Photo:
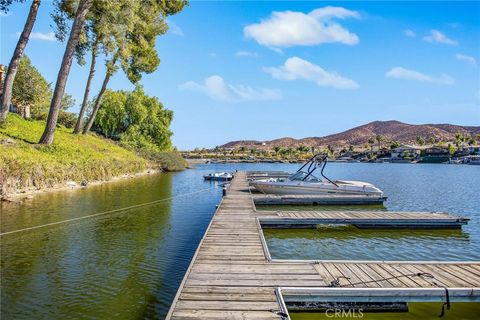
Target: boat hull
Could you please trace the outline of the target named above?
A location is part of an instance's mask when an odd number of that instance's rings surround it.
[[[210,181],[228,181],[232,180],[232,177],[222,177],[208,176],[204,176],[204,179]]]
[[[367,186],[363,188],[343,185],[336,186],[332,184],[306,184],[301,182],[295,183],[283,183],[260,181],[250,182],[250,185],[260,192],[265,194],[294,195],[321,195],[332,194],[355,195],[366,195],[383,196],[383,192],[373,187]]]

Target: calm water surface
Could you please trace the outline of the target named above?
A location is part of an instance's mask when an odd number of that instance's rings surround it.
[[[99,186],[94,186],[73,192],[60,192],[40,195],[19,204],[2,203],[2,232],[88,215],[94,213],[172,197],[202,189],[212,188],[203,192],[169,200],[150,206],[75,222],[17,234],[8,235],[1,238],[1,319],[89,319],[93,318],[116,319],[143,319],[164,318],[172,300],[201,238],[221,197],[221,191],[212,183],[204,183],[201,170],[188,170],[183,172],[155,175]]]
[[[94,186],[73,192],[61,192],[39,195],[19,203],[1,203],[1,231],[6,232],[63,220],[161,199],[167,200],[150,206],[1,237],[1,319],[85,319],[98,318],[143,319],[163,318],[166,313],[201,238],[221,197],[221,191],[212,183],[203,181],[202,175],[213,171],[254,170],[295,170],[299,165],[279,164],[220,164],[216,165],[200,165],[195,169],[178,173],[155,175],[98,186]],[[447,233],[442,245],[453,253],[458,242],[450,245],[453,238],[480,253],[479,207],[478,203],[480,167],[469,166],[386,164],[330,164],[325,171],[332,177],[370,181],[383,189],[390,196],[385,205],[388,210],[410,210],[447,211],[468,216],[473,220],[460,232]],[[211,189],[186,196],[181,195],[207,188]]]

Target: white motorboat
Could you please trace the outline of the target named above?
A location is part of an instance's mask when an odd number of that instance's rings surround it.
[[[249,182],[250,186],[263,193],[268,194],[298,194],[306,195],[331,194],[354,195],[361,195],[384,196],[383,191],[371,184],[366,182],[358,181],[340,180],[332,181],[322,173],[327,163],[327,157],[320,159],[319,155],[315,155],[295,173],[286,178],[273,178],[261,180],[254,180]],[[312,174],[317,168],[321,168],[320,173],[324,179],[320,179]],[[302,170],[306,167],[306,170]]]
[[[233,174],[225,172],[221,172],[217,173],[212,173],[203,176],[205,180],[218,181],[228,181],[232,180],[233,176]]]
[[[451,159],[448,161],[444,162],[444,164],[461,164],[462,162],[462,160],[460,159]]]

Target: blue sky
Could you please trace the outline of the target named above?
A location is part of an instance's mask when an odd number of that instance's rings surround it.
[[[142,83],[147,93],[157,97],[176,114],[172,125],[174,143],[178,148],[211,147],[233,140],[254,139],[265,140],[288,136],[298,138],[331,134],[375,120],[398,120],[410,123],[452,123],[464,125],[480,125],[480,2],[206,2],[192,1],[189,7],[176,16],[169,18],[170,30],[168,34],[157,39],[157,48],[162,62],[155,73],[144,76]],[[52,2],[43,1],[26,53],[48,81],[55,81],[65,46],[53,40],[50,33]],[[28,5],[15,3],[9,13],[0,17],[1,36],[0,63],[8,63],[28,12]],[[78,105],[71,111],[78,111],[89,67],[73,64],[66,90],[76,98]],[[111,89],[132,89],[131,85],[120,71],[112,78]],[[104,72],[103,60],[99,58],[92,93],[98,92]]]

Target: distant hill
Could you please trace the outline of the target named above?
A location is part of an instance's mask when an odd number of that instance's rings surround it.
[[[235,141],[229,142],[221,146],[222,148],[257,147],[271,148],[276,146],[283,147],[294,147],[299,145],[314,146],[330,146],[361,145],[368,143],[369,138],[374,138],[378,135],[384,136],[386,141],[398,141],[401,143],[414,143],[419,136],[427,140],[432,137],[439,141],[450,141],[454,140],[455,134],[460,133],[468,135],[475,135],[480,134],[480,126],[463,126],[448,124],[431,124],[413,125],[392,120],[393,121],[376,121],[350,129],[346,131],[322,137],[309,137],[301,139],[296,139],[288,137],[281,138],[269,141],[259,141],[253,140]]]

